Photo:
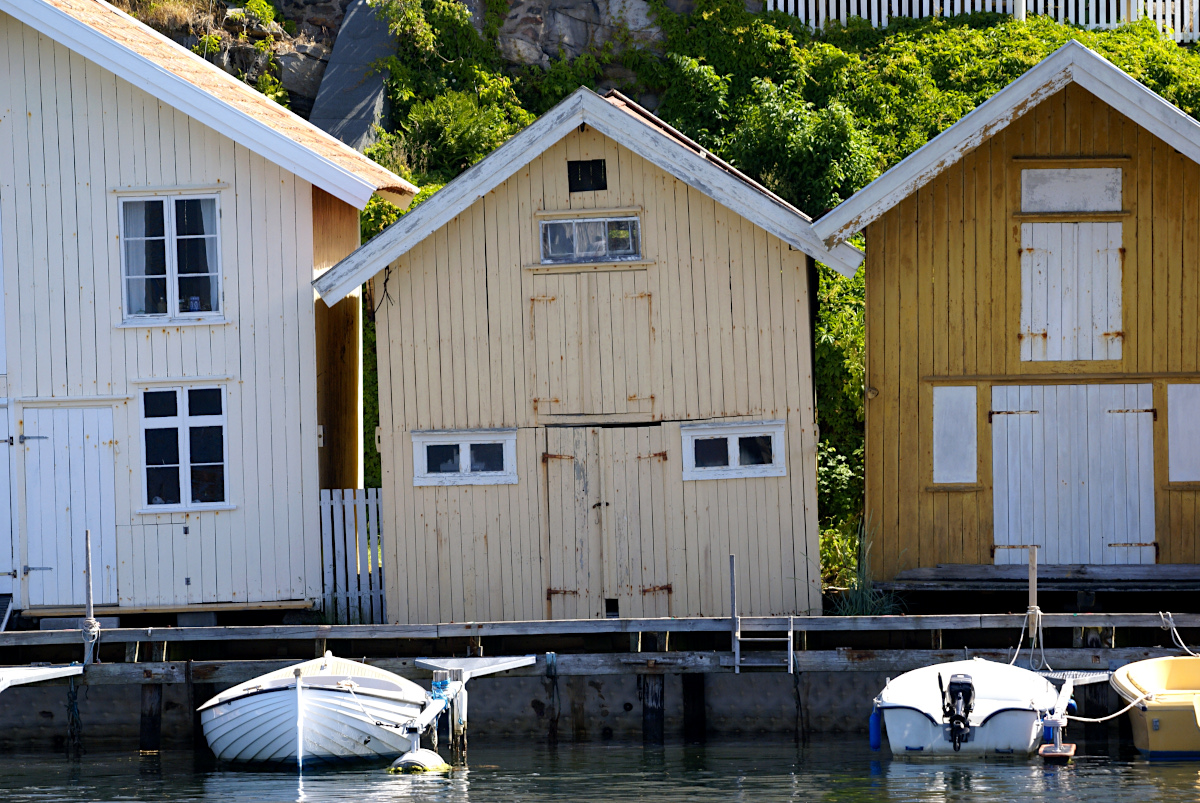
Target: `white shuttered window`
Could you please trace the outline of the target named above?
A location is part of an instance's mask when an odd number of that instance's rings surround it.
[[[975,386],[935,386],[933,390],[933,483],[975,483],[977,479],[977,390]]]
[[[1020,353],[1022,361],[1120,360],[1123,341],[1122,312],[1122,223],[1118,221],[1062,221],[1064,215],[1120,212],[1121,202],[1121,168],[1023,169],[1022,173],[1022,213],[1055,216],[1043,223],[1033,218],[1021,224],[1021,274]]]

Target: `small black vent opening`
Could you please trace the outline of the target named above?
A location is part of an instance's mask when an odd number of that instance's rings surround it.
[[[606,618],[619,618],[619,601],[615,598],[605,598],[605,614]]]
[[[602,191],[607,189],[606,163],[604,159],[568,161],[568,171],[569,193],[596,191]]]

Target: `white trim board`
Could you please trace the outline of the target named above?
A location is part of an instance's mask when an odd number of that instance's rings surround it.
[[[789,244],[846,275],[852,277],[864,256],[858,249],[842,243],[829,250],[812,231],[811,219],[761,188],[751,184],[608,101],[583,86],[483,160],[474,165],[429,199],[313,282],[314,287],[329,306],[335,304],[509,178],[584,122],[605,136],[620,144]]]
[[[362,210],[377,189],[374,185],[201,88],[126,47],[116,40],[42,0],[0,0],[0,11],[6,14],[183,112],[223,135],[345,202]],[[296,124],[307,126],[335,143],[341,143],[297,117]],[[147,28],[168,46],[182,50],[176,43]],[[399,186],[417,189],[396,176]],[[264,96],[263,103],[274,103]]]
[[[844,242],[962,158],[966,153],[1025,114],[1029,110],[1070,83],[1076,83],[1194,161],[1200,162],[1200,124],[1100,55],[1073,39],[937,136],[813,224],[813,230],[827,245]]]

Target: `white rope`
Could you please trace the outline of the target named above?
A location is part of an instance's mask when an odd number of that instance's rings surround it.
[[[85,664],[91,664],[94,660],[95,646],[98,642],[100,637],[101,627],[99,621],[93,618],[82,619],[81,628],[85,649]]]
[[[1041,668],[1052,671],[1052,667],[1046,662],[1044,651],[1044,638],[1042,622],[1042,613],[1039,607],[1033,605],[1027,609],[1018,639],[1016,650],[1008,665],[1015,665],[1021,650],[1025,633],[1028,625],[1031,640],[1039,647]],[[1034,670],[1033,644],[1030,645],[1029,669]],[[1031,615],[1034,620],[1030,625]]]
[[[1190,656],[1195,657],[1200,657],[1196,653],[1189,649],[1180,636],[1173,620],[1173,615],[1169,612],[1159,612],[1161,623],[1161,628],[1170,632],[1173,642],[1181,649]]]
[[[1148,692],[1143,694],[1119,711],[1099,718],[1090,718],[1067,715],[1067,719],[1073,721],[1087,723],[1102,723],[1118,717],[1127,712],[1146,699],[1153,697],[1153,694]]]

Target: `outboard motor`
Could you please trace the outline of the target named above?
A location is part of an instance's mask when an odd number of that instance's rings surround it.
[[[955,752],[959,751],[962,743],[968,740],[970,732],[969,716],[972,711],[975,693],[971,676],[966,674],[952,674],[947,688],[942,688],[942,678],[939,673],[939,685],[943,699],[943,716],[950,724],[950,736]]]

